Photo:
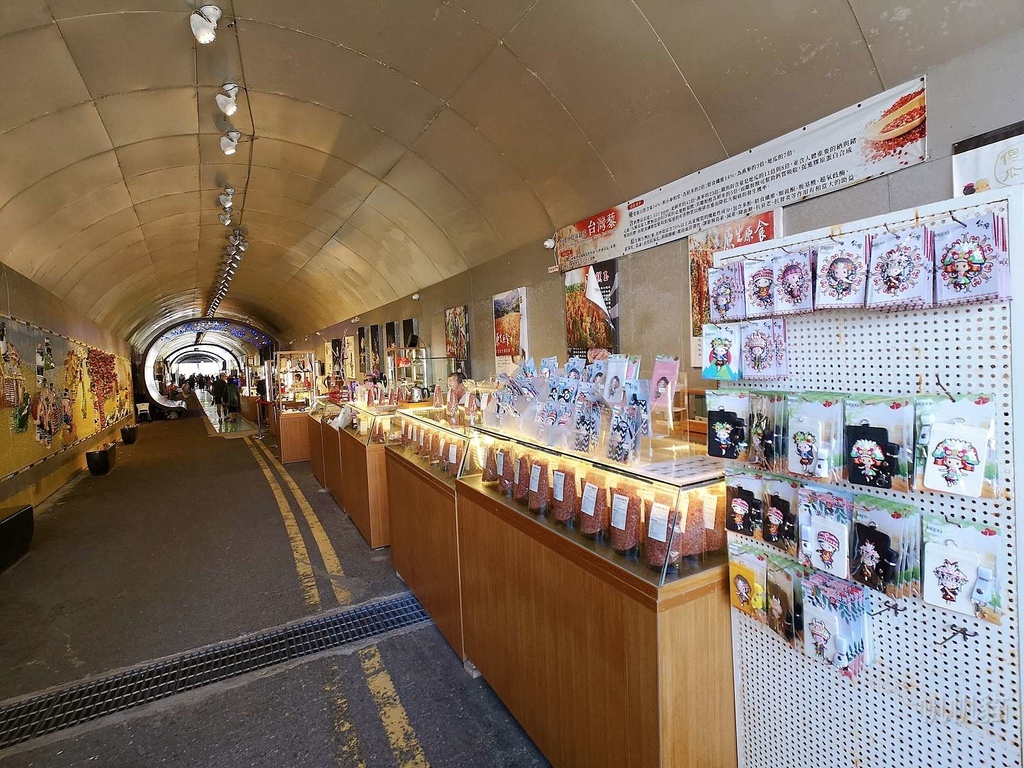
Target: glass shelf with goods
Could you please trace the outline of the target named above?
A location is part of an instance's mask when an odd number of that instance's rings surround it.
[[[273,385],[273,391],[281,412],[298,411],[307,411],[316,400],[314,386],[315,380],[314,357],[311,351],[276,353],[273,367],[268,370],[268,376]]]
[[[391,428],[387,438],[388,448],[427,472],[447,485],[454,486],[455,479],[459,477],[473,435],[464,427],[453,425],[446,420],[444,410],[435,408],[399,409],[391,420]]]
[[[384,405],[368,406],[353,402],[348,402],[338,406],[331,405],[339,410],[332,421],[332,425],[357,437],[366,445],[377,444],[385,444],[388,440],[388,435],[392,428],[392,422],[396,408],[392,405]]]

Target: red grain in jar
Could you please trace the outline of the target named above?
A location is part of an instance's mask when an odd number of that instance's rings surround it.
[[[497,481],[499,476],[497,465],[497,452],[494,445],[488,446],[483,470],[481,478],[482,482],[488,483]]]
[[[635,555],[638,550],[640,535],[641,509],[641,500],[635,488],[625,487],[614,488],[611,495],[611,540],[613,549],[619,554],[626,555]]]
[[[553,516],[556,521],[566,523],[572,521],[576,513],[578,502],[578,492],[574,467],[563,465],[555,473],[553,484]]]
[[[530,458],[524,453],[518,457],[516,465],[516,474],[513,499],[517,502],[523,504],[527,504],[529,495]]]
[[[649,567],[657,571],[662,569],[668,558],[668,571],[678,569],[681,557],[681,547],[683,536],[682,522],[677,515],[677,511],[665,502],[652,501],[647,503],[647,519],[645,539],[645,559]]]
[[[549,462],[545,459],[536,459],[530,467],[529,486],[529,500],[528,507],[531,512],[538,514],[547,514],[551,504],[551,490],[549,468]]]
[[[609,513],[607,491],[603,479],[596,477],[587,476],[581,494],[580,532],[589,538],[599,538],[607,531],[609,523]],[[588,486],[594,487],[592,492]]]
[[[496,461],[496,465],[499,478],[498,482],[500,492],[507,494],[511,494],[514,482],[515,463],[512,452],[508,447],[499,449]]]

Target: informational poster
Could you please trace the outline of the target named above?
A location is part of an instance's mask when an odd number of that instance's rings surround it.
[[[369,367],[370,357],[368,335],[368,328],[364,326],[358,328],[357,332],[358,348],[359,373],[364,374],[368,373],[372,369]]]
[[[564,271],[664,244],[725,222],[827,193],[925,161],[927,123],[924,77],[885,92],[786,135],[559,230],[556,234],[556,251],[560,269]]]
[[[344,337],[344,358],[343,367],[344,376],[347,381],[351,381],[357,379],[357,367],[358,355],[356,349],[356,336],[349,335]]]
[[[130,361],[14,318],[0,315],[0,482],[88,439],[103,429],[132,416],[134,407]]]
[[[512,374],[523,358],[528,355],[527,290],[524,286],[493,296],[493,308],[495,339],[495,362],[497,374],[503,373]]]
[[[587,356],[593,350],[605,350],[612,355],[619,351],[619,312],[617,263],[614,259],[564,272],[566,317],[567,357],[579,356],[593,359],[593,355]]]
[[[379,373],[383,370],[383,327],[379,324],[370,325],[369,347],[368,373],[372,375],[375,371]]]
[[[1024,121],[1022,121],[954,144],[952,160],[954,196],[962,196],[1018,184],[1024,183]]]
[[[468,307],[464,305],[444,309],[445,325],[445,337],[446,357],[455,361],[456,369],[469,376],[469,340]]]
[[[690,280],[690,306],[691,366],[702,367],[701,346],[702,326],[711,322],[707,276],[715,254],[721,251],[773,239],[782,233],[782,210],[778,209],[739,219],[689,236],[688,249]]]

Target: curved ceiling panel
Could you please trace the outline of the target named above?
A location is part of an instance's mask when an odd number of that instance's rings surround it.
[[[300,337],[549,236],[553,229],[779,135],[969,51],[994,36],[1024,28],[1024,7],[1016,0],[992,0],[983,4],[860,0],[822,5],[808,0],[735,5],[703,0],[682,5],[668,0],[457,0],[434,3],[358,0],[342,4],[291,0],[228,0],[215,43],[198,47],[188,29],[189,6],[177,0],[20,0],[0,10],[0,261],[37,281],[98,322],[140,345],[169,323],[204,314],[230,229],[219,224],[217,194],[227,184],[236,189],[233,219],[252,244],[218,313],[251,320],[287,337]],[[227,80],[243,84],[231,122],[215,107],[214,96]],[[244,133],[236,154],[224,156],[218,142],[230,125]]]

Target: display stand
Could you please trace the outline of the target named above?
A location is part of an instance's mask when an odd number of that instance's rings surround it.
[[[340,433],[342,506],[371,548],[390,546],[390,523],[385,466],[385,447],[383,439],[389,427],[390,416],[357,406],[353,403],[348,405],[355,415],[352,422],[342,428]]]
[[[1021,644],[1016,587],[1020,579],[1018,551],[1022,539],[1016,518],[1015,460],[1024,461],[1024,440],[1014,440],[1014,422],[1024,423],[1024,357],[1011,354],[1011,336],[1024,340],[1024,193],[1016,186],[780,239],[770,245],[796,250],[806,243],[866,230],[880,232],[965,218],[987,211],[1000,211],[1008,220],[1013,301],[884,313],[863,309],[820,312],[788,318],[789,378],[757,385],[765,389],[833,391],[905,396],[942,391],[995,394],[1000,423],[997,428],[1002,492],[995,500],[921,491],[872,490],[882,497],[904,501],[947,520],[983,523],[1005,540],[1002,626],[926,604],[918,597],[903,598],[890,610],[881,595],[875,595],[871,634],[878,660],[852,680],[843,678],[838,670],[793,651],[762,623],[734,610],[732,618],[740,765],[770,768],[786,766],[927,766],[931,768],[960,768],[964,766],[1021,767]],[[718,254],[719,262],[764,251],[764,245]],[[844,482],[839,486],[863,491]]]
[[[284,464],[311,460],[309,420],[306,410],[312,407],[313,395],[314,357],[312,352],[277,352],[273,367],[268,363],[267,380],[272,383],[276,396],[276,433],[278,437],[280,460]]]
[[[284,464],[306,461],[310,460],[309,425],[310,420],[307,414],[303,412],[285,411],[276,408],[277,421],[276,428],[279,446],[279,460]]]

